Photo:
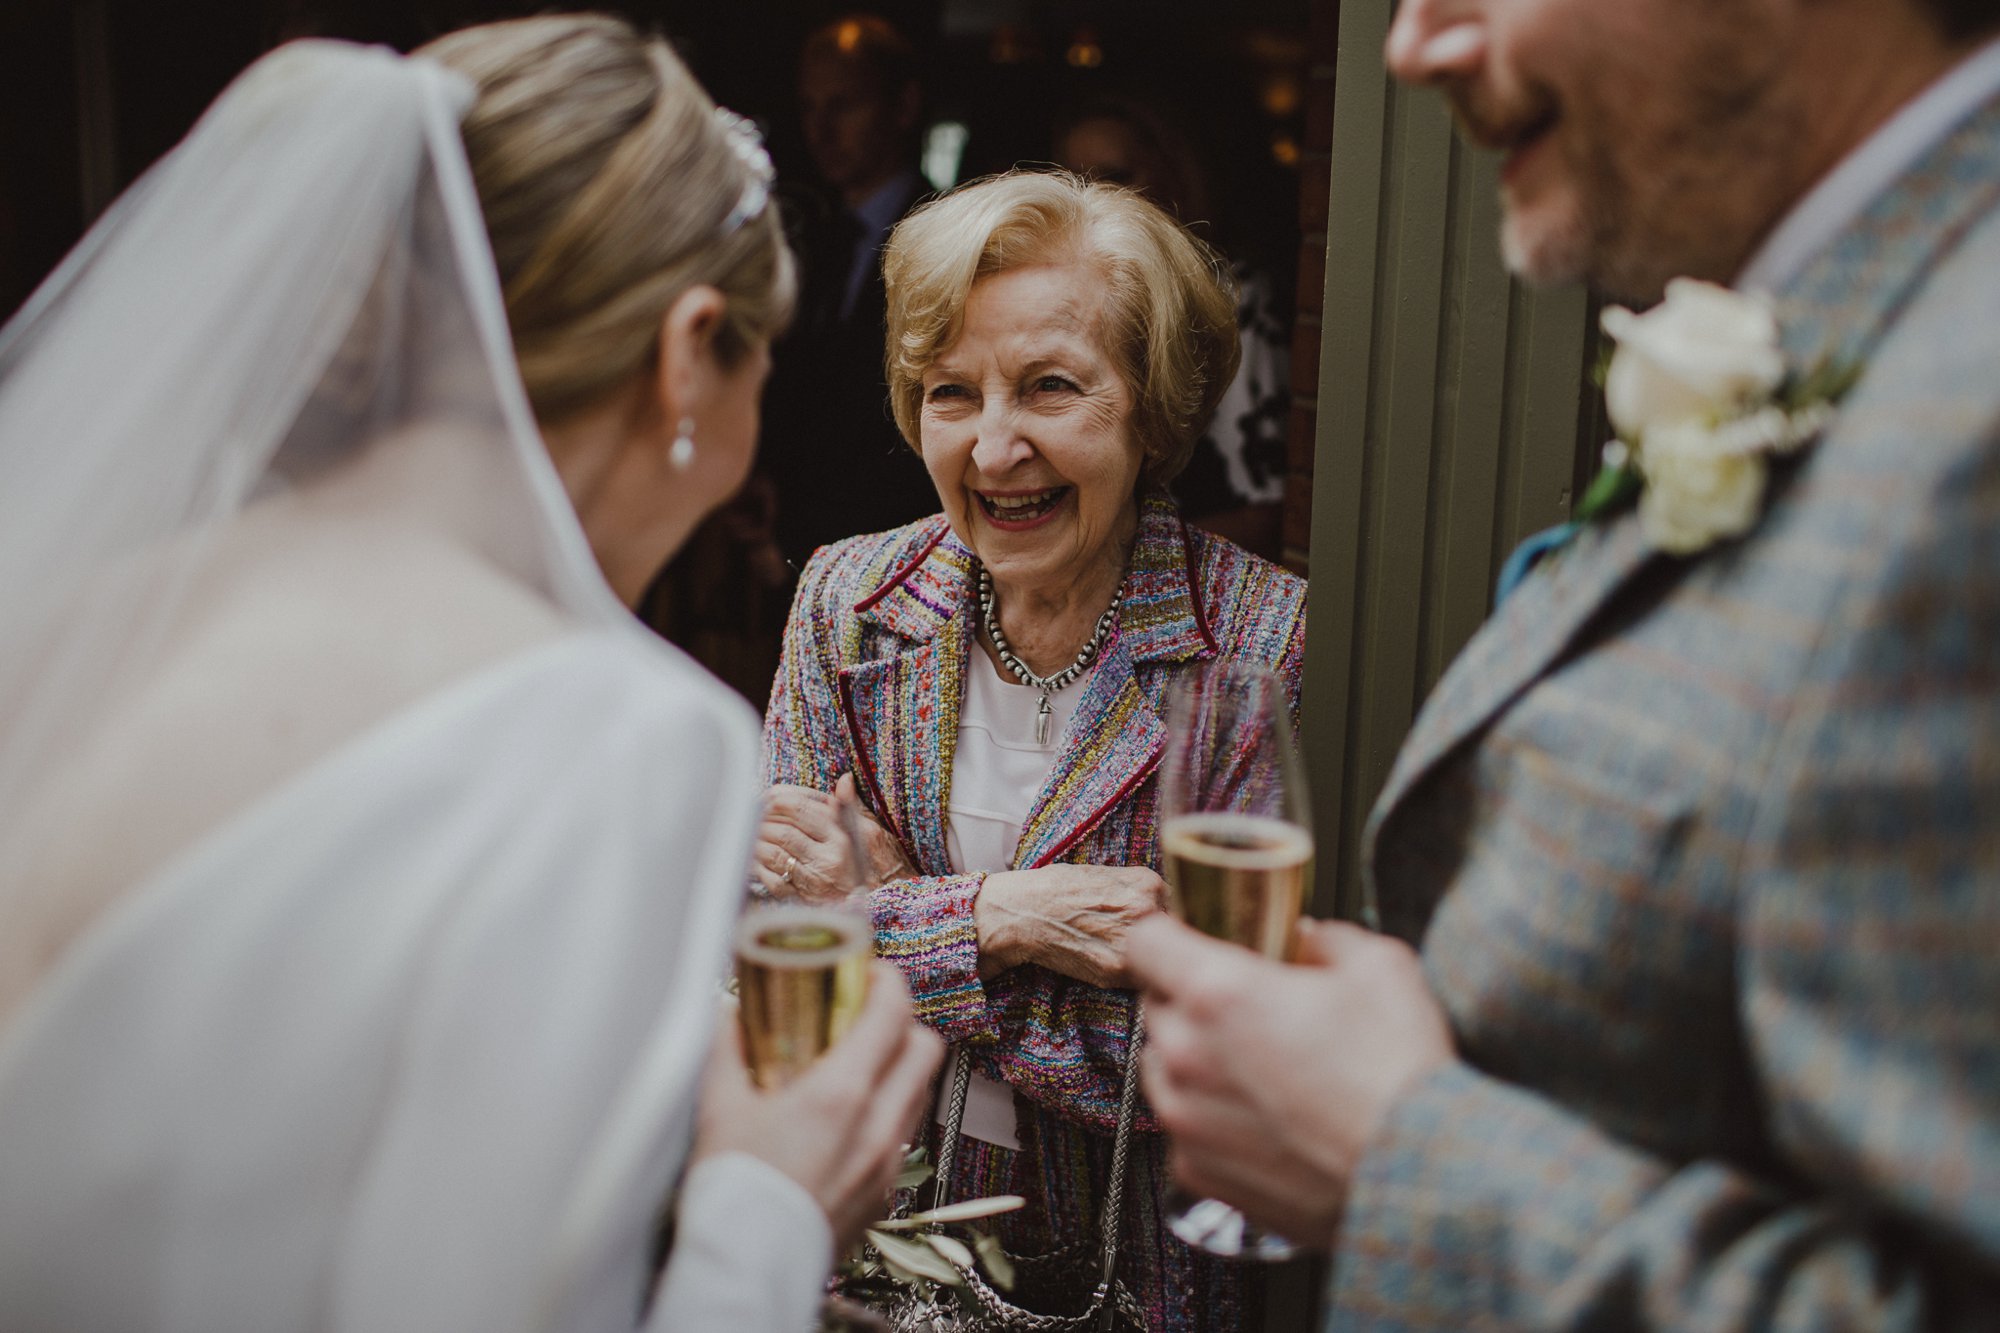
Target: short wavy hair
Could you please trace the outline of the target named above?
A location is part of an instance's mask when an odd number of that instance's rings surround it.
[[[1164,484],[1180,472],[1238,367],[1235,284],[1225,261],[1166,213],[1133,191],[1061,171],[1013,171],[971,183],[912,212],[894,231],[884,251],[887,310],[886,372],[894,418],[906,441],[918,449],[923,374],[960,333],[971,289],[982,277],[1037,264],[1079,261],[1098,271],[1107,285],[1103,340],[1134,399],[1132,428],[1142,450],[1141,484]]]

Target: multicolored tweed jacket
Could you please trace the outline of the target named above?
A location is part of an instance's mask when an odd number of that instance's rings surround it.
[[[874,898],[879,951],[904,970],[920,1017],[952,1042],[968,1045],[983,1072],[1014,1087],[1022,1151],[1016,1155],[965,1139],[953,1197],[1012,1191],[1032,1200],[1001,1234],[1020,1253],[1086,1238],[1104,1180],[1126,1052],[1131,993],[1093,987],[1031,964],[981,982],[972,907],[984,876],[951,873],[946,841],[946,807],[966,664],[976,636],[973,557],[938,516],[888,533],[851,539],[818,551],[802,576],[765,725],[768,779],[829,790],[850,769],[869,806],[900,841],[920,877],[887,885]],[[1023,831],[1015,868],[1058,863],[1159,866],[1154,774],[1165,743],[1165,695],[1176,676],[1206,660],[1230,656],[1269,665],[1286,681],[1295,709],[1303,662],[1304,582],[1216,537],[1186,527],[1169,500],[1150,496],[1144,503],[1117,627],[1106,643]],[[1249,1314],[1234,1274],[1166,1236],[1160,1229],[1163,1145],[1149,1116],[1142,1114],[1137,1186],[1131,1190],[1122,1273],[1158,1330],[1235,1330]]]
[[[1424,708],[1372,816],[1367,851],[1385,913],[1423,939],[1427,972],[1452,1018],[1462,1056],[1401,1101],[1361,1164],[1335,1257],[1332,1329],[1992,1329],[2000,1326],[2000,203],[2000,101],[1959,128],[1778,293],[1788,349],[1804,365],[1827,350],[1867,365],[1828,433],[1785,471],[1755,532],[1689,560],[1649,553],[1632,518],[1596,527],[1526,580],[1462,654]]]

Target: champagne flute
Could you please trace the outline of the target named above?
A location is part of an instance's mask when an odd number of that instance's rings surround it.
[[[1290,958],[1311,885],[1314,851],[1303,773],[1293,744],[1288,703],[1279,680],[1267,670],[1246,664],[1218,662],[1175,687],[1169,702],[1169,734],[1160,783],[1162,853],[1172,910],[1185,922],[1208,935],[1280,960]],[[1190,1200],[1176,1188],[1167,1219],[1174,1234],[1193,1247],[1224,1257],[1271,1262],[1291,1258],[1298,1252],[1287,1240],[1253,1226],[1239,1211],[1215,1199]]]
[[[739,1004],[738,1012],[749,1069],[759,1087],[778,1088],[800,1074],[852,1027],[865,1004],[875,936],[866,896],[872,879],[866,866],[858,817],[847,801],[834,801],[846,848],[847,894],[830,901],[753,900],[738,922],[734,951]]]

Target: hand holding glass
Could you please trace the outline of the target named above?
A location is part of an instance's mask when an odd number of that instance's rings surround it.
[[[1279,960],[1290,958],[1312,880],[1313,846],[1305,786],[1292,738],[1288,703],[1277,677],[1259,667],[1215,662],[1195,678],[1176,686],[1169,703],[1169,737],[1159,785],[1164,872],[1174,913],[1201,932]],[[1176,1235],[1191,1246],[1225,1257],[1269,1261],[1291,1258],[1297,1250],[1282,1238],[1257,1229],[1235,1209],[1219,1201],[1176,1199],[1167,1221]]]
[[[873,929],[866,896],[872,880],[864,864],[859,820],[852,804],[836,801],[848,849],[848,896],[831,902],[763,901],[751,903],[738,923],[735,948],[740,1020],[748,1065],[759,1087],[779,1087],[808,1067],[852,1026],[865,1004],[873,947]]]

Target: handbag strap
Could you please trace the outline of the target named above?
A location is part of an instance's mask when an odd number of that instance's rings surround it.
[[[1141,1005],[1134,995],[1127,1032],[1127,1050],[1109,1180],[1098,1226],[1103,1257],[1101,1279],[1108,1288],[1115,1271],[1122,1229],[1123,1199],[1129,1174],[1131,1142],[1139,1090],[1139,1053],[1144,1041],[1144,1020]],[[950,1175],[955,1162],[957,1143],[961,1136],[972,1063],[966,1052],[961,1048],[948,1096],[936,1171],[937,1182],[933,1206],[940,1207],[947,1203]]]

